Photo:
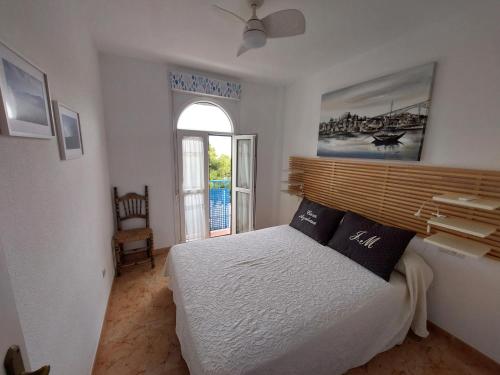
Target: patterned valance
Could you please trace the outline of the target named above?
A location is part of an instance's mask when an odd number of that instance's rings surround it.
[[[201,94],[231,99],[240,100],[241,94],[241,84],[239,83],[211,78],[200,75],[178,72],[170,72],[169,75],[170,85],[172,90],[176,90]]]

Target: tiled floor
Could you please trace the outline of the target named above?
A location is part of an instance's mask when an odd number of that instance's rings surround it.
[[[187,367],[181,356],[179,344],[175,332],[175,308],[170,291],[167,287],[167,279],[161,276],[165,255],[157,257],[157,267],[151,271],[148,263],[125,270],[120,278],[116,279],[110,299],[106,321],[97,355],[94,371],[94,375],[157,375],[166,374],[170,375],[189,374]],[[373,375],[417,375],[440,374],[452,375],[500,374],[500,365],[495,364],[476,352],[469,349],[461,343],[437,330],[433,330],[427,339],[419,340],[410,335],[403,344],[377,356],[366,365],[349,371],[348,375],[368,374]]]
[[[223,229],[210,231],[209,236],[210,238],[223,236],[228,235],[231,233],[231,229],[230,228],[227,228]]]

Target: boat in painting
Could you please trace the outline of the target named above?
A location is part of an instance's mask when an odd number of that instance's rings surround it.
[[[383,132],[377,133],[373,135],[374,141],[380,143],[385,144],[398,142],[406,133],[407,132],[391,132],[385,131]]]

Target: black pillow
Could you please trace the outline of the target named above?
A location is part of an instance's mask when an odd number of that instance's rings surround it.
[[[395,266],[403,254],[408,244],[416,233],[411,231],[383,225],[352,212],[347,212],[337,230],[328,244],[328,246],[348,257],[384,279],[388,281]]]
[[[289,225],[324,245],[328,243],[337,228],[345,213],[342,211],[327,207],[304,198]]]

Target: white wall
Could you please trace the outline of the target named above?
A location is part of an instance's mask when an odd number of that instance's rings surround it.
[[[10,346],[15,345],[21,347],[21,353],[26,368],[29,368],[29,359],[27,356],[24,338],[19,320],[16,304],[11,284],[6,260],[2,245],[0,240],[0,318],[1,316],[0,323],[0,350],[1,356],[4,356]],[[3,366],[1,366],[0,374],[7,375]]]
[[[132,191],[143,193],[144,185],[148,185],[150,197],[150,219],[155,237],[155,249],[169,246],[175,243],[173,196],[174,192],[174,169],[172,149],[171,104],[170,90],[168,90],[167,65],[108,55],[100,54],[101,83],[102,87],[110,171],[111,184],[118,187],[120,194]]]
[[[155,234],[156,248],[171,246],[176,243],[175,183],[173,137],[173,124],[175,117],[194,96],[190,94],[170,93],[167,75],[169,69],[185,69],[165,64],[106,54],[100,54],[100,62],[111,178],[111,183],[120,187],[121,191],[140,190],[145,182],[150,186],[151,208],[151,224]],[[279,148],[280,121],[279,114],[283,104],[284,90],[270,85],[242,82],[242,101],[208,98],[224,107],[232,115],[237,133],[258,134],[258,150],[256,224],[258,228],[272,225],[277,219],[277,176],[281,161],[281,152]],[[216,74],[208,74],[216,78],[224,78]]]
[[[280,188],[281,162],[282,120],[284,102],[284,89],[276,87],[244,82],[242,86],[242,100],[240,114],[240,134],[257,134],[257,151],[256,209],[255,213],[256,227],[258,229],[276,225],[278,218]]]
[[[52,96],[80,112],[85,153],[83,158],[70,161],[60,161],[57,140],[41,140],[0,136],[0,234],[13,293],[31,366],[35,369],[48,362],[52,365],[51,375],[89,374],[96,350],[112,281],[113,271],[111,252],[112,217],[107,160],[103,125],[97,54],[86,29],[81,22],[81,5],[78,1],[58,0],[23,1],[0,1],[0,39],[47,72]],[[104,278],[101,273],[104,268],[108,272]]]
[[[469,12],[408,35],[402,35],[399,39],[368,51],[364,54],[293,84],[286,89],[282,164],[286,166],[289,155],[316,156],[316,149],[321,95],[326,92],[431,61],[438,61],[430,119],[424,143],[421,163],[500,170],[500,103],[500,2],[485,0],[471,3],[471,8]],[[430,320],[500,362],[500,317],[500,263],[487,259],[476,261],[458,259],[440,252],[436,248],[420,246],[421,252],[434,270],[436,279],[430,291]],[[282,194],[280,204],[280,222],[289,222],[298,200]]]

